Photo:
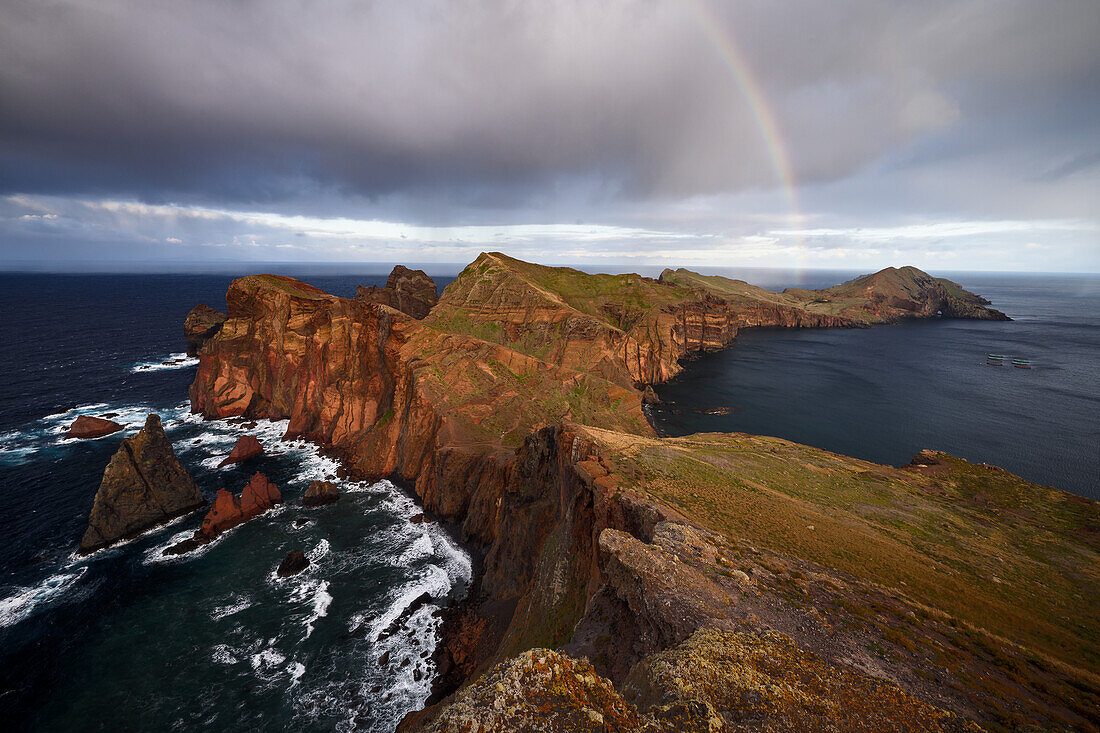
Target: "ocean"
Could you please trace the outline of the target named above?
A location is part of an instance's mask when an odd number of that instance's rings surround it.
[[[338,481],[342,498],[334,505],[304,510],[299,501],[310,480],[333,477],[338,466],[307,442],[280,440],[285,422],[206,421],[190,413],[186,397],[196,361],[183,356],[182,321],[190,308],[203,301],[222,310],[230,275],[0,275],[0,368],[5,385],[0,395],[0,712],[11,729],[65,730],[222,728],[390,731],[407,711],[420,707],[429,693],[439,608],[463,595],[471,577],[471,558],[442,526],[407,521],[418,509],[410,494],[394,484]],[[678,378],[663,387],[652,417],[662,432],[744,431],[778,436],[875,461],[899,465],[925,447],[1005,467],[1031,480],[1100,499],[1100,277],[943,273],[985,296],[1016,320],[1008,323],[939,320],[863,330],[744,331],[731,349],[692,361]],[[149,411],[160,415],[178,456],[209,498],[222,486],[238,491],[256,469],[277,483],[287,503],[191,554],[167,560],[159,551],[195,531],[200,513],[86,558],[74,557],[103,469],[124,435],[140,427]],[[62,441],[63,431],[79,413],[113,414],[128,430],[93,441]],[[729,273],[769,287],[831,285],[861,273]],[[383,284],[385,274],[304,274],[302,278],[335,294],[351,296],[357,284]],[[216,465],[243,434],[257,434],[267,453],[247,464],[219,469]],[[312,562],[303,575],[277,580],[273,571],[292,549],[304,551]],[[986,366],[988,351],[1031,359],[1032,370]],[[434,601],[406,614],[413,600],[426,591]]]

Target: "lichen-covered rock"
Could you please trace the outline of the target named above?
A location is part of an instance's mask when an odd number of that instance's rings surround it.
[[[250,435],[246,435],[239,438],[230,453],[224,460],[219,463],[219,467],[242,462],[261,454],[264,452],[263,448],[256,437]]]
[[[438,733],[465,733],[470,730],[490,733],[518,731],[543,732],[570,732],[640,731],[645,722],[634,707],[623,700],[608,680],[597,675],[590,664],[546,649],[533,649],[497,666],[475,683],[459,692],[438,718],[424,726],[423,730]]]
[[[89,439],[101,437],[121,430],[123,426],[111,420],[90,416],[80,415],[74,420],[65,436],[65,439]]]
[[[190,475],[177,459],[157,415],[153,414],[147,417],[144,427],[136,434],[125,439],[107,466],[93,504],[88,527],[80,544],[80,553],[87,553],[109,545],[121,539],[133,536],[149,528],[202,506],[204,502],[201,492]]]
[[[947,731],[980,731],[979,726],[910,696],[893,683],[828,663],[799,647],[789,638],[773,631],[757,634],[701,629],[682,644],[651,656],[634,667],[623,687],[623,695],[642,711],[666,716],[678,706],[703,703],[718,713],[731,731]]]
[[[226,318],[226,315],[204,304],[200,304],[189,312],[184,323],[184,334],[187,347],[187,354],[191,356],[197,355],[203,344],[219,331]]]
[[[398,264],[393,268],[384,287],[368,286],[358,286],[356,298],[360,300],[382,304],[399,310],[419,320],[424,318],[438,301],[437,285],[423,270],[413,270]]]
[[[308,507],[325,505],[337,501],[339,497],[337,485],[334,483],[326,481],[312,481],[302,499],[302,505]]]

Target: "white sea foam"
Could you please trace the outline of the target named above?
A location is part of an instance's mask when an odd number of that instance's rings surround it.
[[[287,666],[287,670],[291,678],[291,685],[297,685],[300,679],[304,674],[306,670],[305,666],[299,662],[293,661]]]
[[[149,372],[185,368],[199,365],[199,359],[196,357],[190,357],[184,352],[180,352],[171,354],[163,358],[151,361],[138,362],[132,366],[130,370],[132,373]]]
[[[286,660],[285,656],[275,649],[269,647],[251,656],[251,662],[253,669],[258,672],[262,670],[268,670],[281,667]]]
[[[39,606],[61,596],[79,580],[87,570],[86,566],[76,568],[74,572],[63,572],[52,575],[37,585],[29,588],[21,588],[8,597],[0,601],[0,628],[9,627],[28,617]]]
[[[229,604],[216,607],[211,613],[211,618],[216,621],[237,613],[250,607],[252,603],[250,599],[242,597],[235,597]]]
[[[221,664],[230,665],[238,664],[239,660],[233,653],[233,650],[228,646],[224,644],[218,644],[213,648],[212,655],[213,661]]]

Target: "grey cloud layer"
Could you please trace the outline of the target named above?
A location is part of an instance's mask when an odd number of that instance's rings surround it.
[[[327,194],[374,197],[399,194],[505,207],[557,199],[565,187],[591,198],[641,200],[774,186],[777,174],[752,112],[710,33],[733,38],[771,100],[800,181],[828,181],[848,176],[921,137],[958,134],[957,144],[1019,145],[1017,138],[987,134],[996,118],[1013,119],[1023,135],[1042,136],[1052,114],[1066,143],[1047,169],[1095,166],[1095,133],[1087,99],[1098,99],[1100,16],[1094,2],[773,2],[708,3],[692,0],[625,2],[131,2],[6,2],[0,8],[0,190],[8,192],[95,192],[158,199],[270,202]],[[920,153],[935,160],[938,147]]]

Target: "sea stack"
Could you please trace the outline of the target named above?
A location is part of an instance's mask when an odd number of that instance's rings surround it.
[[[230,453],[219,465],[219,467],[242,462],[254,457],[263,453],[263,448],[256,437],[250,435],[240,437]]]
[[[337,485],[327,481],[312,481],[303,497],[302,504],[308,507],[319,506],[335,502],[339,497]]]
[[[65,437],[67,439],[89,439],[101,437],[121,430],[123,426],[111,420],[91,416],[79,415],[71,425]]]
[[[164,431],[158,415],[150,414],[142,430],[124,440],[105,470],[101,484],[95,497],[87,529],[80,544],[80,553],[85,554],[102,548],[202,506],[204,501],[200,490],[186,469],[180,464]]]

